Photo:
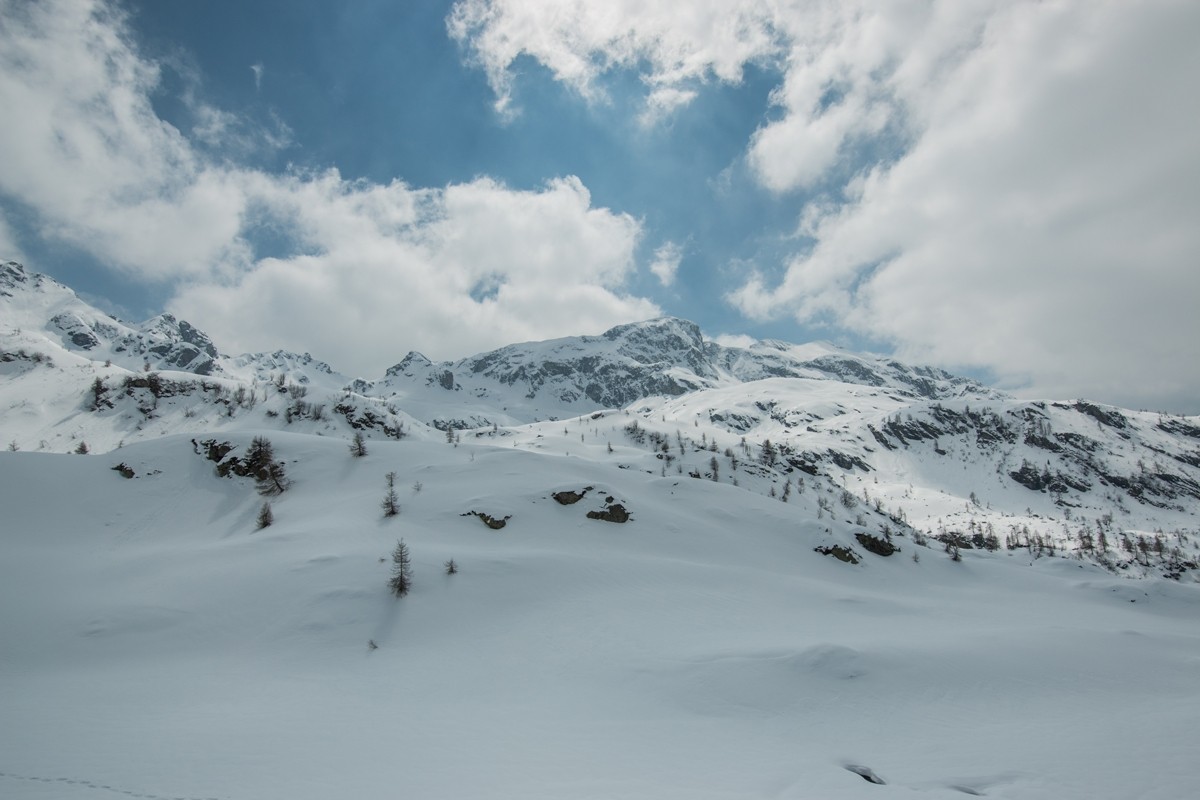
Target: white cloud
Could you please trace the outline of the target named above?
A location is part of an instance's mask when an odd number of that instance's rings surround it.
[[[670,117],[676,110],[685,106],[698,96],[698,92],[691,89],[681,89],[670,86],[657,88],[649,94],[646,100],[644,109],[639,118],[639,123],[644,127],[649,128]]]
[[[23,262],[25,258],[16,238],[9,224],[0,216],[0,262],[7,261],[14,261]]]
[[[459,0],[446,21],[450,35],[469,48],[476,61],[482,66],[497,97],[496,108],[503,113],[513,113],[513,64],[522,56],[532,56],[549,69],[557,79],[593,101],[604,98],[596,79],[613,68],[630,68],[648,62],[646,81],[652,87],[647,121],[690,101],[695,94],[685,87],[714,77],[724,81],[740,81],[745,64],[778,54],[778,44],[768,3],[721,0],[611,0],[599,4],[590,0]]]
[[[255,89],[260,91],[264,72],[264,65],[261,63],[254,63],[249,68],[253,73]]]
[[[138,57],[126,41],[121,17],[107,6],[84,0],[59,0],[33,4],[2,0],[0,14],[6,21],[0,32],[0,107],[7,109],[5,124],[0,125],[0,191],[37,210],[46,233],[62,238],[132,270],[159,275],[203,272],[209,263],[227,256],[238,227],[240,199],[223,175],[206,169],[180,132],[157,117],[148,98],[160,80],[156,66]]]
[[[756,344],[758,340],[750,336],[743,334],[720,334],[710,340],[726,347],[747,349]]]
[[[347,371],[373,377],[412,348],[435,358],[455,357],[512,342],[603,330],[621,322],[655,316],[660,310],[650,302],[623,294],[620,288],[633,267],[633,254],[641,229],[631,217],[591,207],[588,192],[575,177],[553,181],[540,191],[514,191],[485,178],[439,190],[414,190],[396,182],[389,187],[352,185],[330,173],[317,180],[294,179],[295,186],[272,187],[269,213],[287,218],[308,231],[306,243],[316,254],[261,260],[226,284],[207,283],[182,289],[171,304],[173,311],[201,326],[236,338],[222,344],[234,350],[260,350],[285,345],[308,349]]]
[[[683,247],[675,242],[667,242],[655,250],[649,269],[655,275],[664,287],[670,287],[674,282],[683,257]]]
[[[746,160],[760,184],[774,192],[813,192],[796,229],[810,241],[787,262],[780,280],[751,272],[729,298],[747,316],[831,324],[894,343],[900,354],[953,366],[991,369],[1007,384],[1050,395],[1088,394],[1109,401],[1199,410],[1200,317],[1191,307],[1200,290],[1195,254],[1200,251],[1200,106],[1190,100],[1200,76],[1200,53],[1190,38],[1200,27],[1200,6],[1183,0],[1019,2],[940,0],[900,3],[647,0],[612,4],[552,3],[547,0],[461,0],[452,28],[485,67],[502,102],[512,94],[512,66],[520,55],[532,56],[588,98],[598,78],[611,69],[639,69],[649,93],[696,91],[706,78],[735,81],[750,61],[778,63],[782,77],[759,129],[747,143]]]
[[[803,322],[825,319],[895,343],[901,355],[949,364],[988,367],[1006,384],[1053,396],[1089,395],[1129,405],[1197,409],[1200,375],[1182,365],[1200,362],[1200,325],[1192,307],[1200,289],[1194,254],[1200,250],[1200,150],[1193,132],[1200,126],[1198,107],[1185,101],[1200,74],[1200,57],[1183,40],[1200,22],[1195,5],[1159,3],[1139,6],[1090,4],[1014,4],[992,15],[977,42],[966,41],[954,67],[936,76],[902,63],[894,74],[927,76],[899,89],[917,135],[912,146],[892,167],[878,166],[859,185],[851,202],[808,219],[814,250],[793,260],[778,285],[751,277],[731,298],[751,317],[791,314]]]
[[[640,223],[627,215],[592,206],[589,192],[574,176],[553,180],[537,191],[517,191],[485,178],[434,190],[345,180],[337,172],[270,174],[207,158],[197,145],[241,148],[242,121],[218,109],[200,115],[190,138],[156,116],[148,98],[160,80],[156,66],[137,54],[121,16],[100,0],[51,0],[38,4],[0,0],[0,103],[12,119],[0,128],[0,192],[33,210],[46,236],[61,237],[140,277],[179,283],[169,309],[211,332],[225,350],[291,348],[309,350],[346,371],[376,376],[412,347],[435,357],[460,355],[517,340],[590,332],[660,313],[655,304],[624,292],[641,232]],[[267,258],[257,256],[254,243],[263,229],[290,244],[293,252]],[[202,112],[206,106],[188,97],[189,106]]]

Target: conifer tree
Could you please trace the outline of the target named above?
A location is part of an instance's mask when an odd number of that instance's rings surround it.
[[[388,489],[384,499],[381,504],[385,517],[391,517],[399,514],[398,496],[395,490],[395,480],[397,476],[395,472],[388,472],[386,478]]]
[[[412,574],[411,555],[402,538],[397,544],[392,555],[393,564],[392,575],[388,585],[392,592],[398,597],[404,597],[412,587]]]
[[[261,507],[256,520],[258,529],[262,529],[270,526],[273,522],[273,513],[269,501],[264,501]]]
[[[364,436],[360,431],[356,431],[349,449],[351,453],[354,457],[362,457],[368,454]]]
[[[762,463],[768,466],[772,466],[776,463],[777,453],[776,449],[768,439],[766,439],[762,442],[760,459]]]
[[[273,447],[267,437],[259,436],[253,439],[245,457],[246,473],[255,477],[258,492],[265,496],[281,494],[289,485],[283,462],[274,460]]]

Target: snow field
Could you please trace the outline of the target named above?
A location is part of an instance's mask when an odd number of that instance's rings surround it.
[[[273,502],[275,525],[255,531],[260,499],[247,479],[220,479],[183,435],[89,456],[0,452],[5,518],[0,548],[0,796],[30,797],[363,798],[855,798],[904,797],[1095,798],[1191,796],[1199,705],[1200,633],[1196,585],[1121,580],[1090,566],[1049,559],[1030,568],[1002,554],[968,553],[961,564],[901,540],[902,553],[850,566],[811,551],[822,541],[851,542],[849,525],[724,484],[615,468],[629,455],[590,445],[586,457],[526,452],[522,442],[370,441],[366,458],[351,458],[343,440],[268,431],[294,485]],[[386,591],[391,549],[402,536],[414,554],[415,589],[401,600]],[[585,519],[609,494],[634,514],[624,526]],[[380,508],[388,471],[396,471],[401,514],[385,521]],[[596,487],[576,506],[558,506],[551,491]],[[474,510],[512,519],[500,532],[463,513]],[[886,784],[872,785],[846,767],[872,769]],[[128,481],[109,468],[120,460],[139,475]],[[228,436],[245,446],[252,431]],[[461,573],[442,573],[452,557]]]

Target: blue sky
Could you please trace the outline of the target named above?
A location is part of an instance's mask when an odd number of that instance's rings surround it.
[[[1193,306],[1200,293],[1200,188],[1199,110],[1185,101],[1200,75],[1200,12],[1192,2],[916,2],[905,4],[659,0],[463,0],[421,3],[191,0],[0,0],[0,101],[9,112],[0,142],[0,251],[135,320],[167,309],[210,331],[224,350],[306,349],[350,374],[377,375],[411,348],[445,359],[520,340],[584,333],[663,312],[696,320],[709,335],[829,340],[965,372],[1030,395],[1093,398],[1135,407],[1200,412],[1200,327]]]
[[[522,112],[509,118],[495,113],[486,74],[464,62],[464,49],[448,37],[446,20],[453,3],[142,2],[131,5],[143,46],[167,60],[181,46],[200,74],[209,101],[271,125],[273,119],[286,122],[294,142],[250,161],[262,169],[279,170],[291,163],[314,169],[336,167],[344,178],[386,183],[397,178],[416,186],[440,186],[490,176],[515,189],[537,190],[548,178],[577,175],[591,194],[593,205],[629,213],[644,221],[645,235],[638,246],[638,259],[650,263],[655,249],[670,241],[683,247],[682,276],[668,291],[646,270],[631,276],[629,290],[654,300],[667,313],[692,318],[716,334],[735,329],[760,336],[808,337],[792,322],[742,323],[724,301],[720,267],[738,258],[778,262],[802,205],[799,198],[777,198],[750,179],[740,161],[747,141],[769,111],[768,95],[779,79],[779,70],[756,64],[738,84],[716,84],[664,125],[648,127],[637,124],[643,85],[629,72],[604,77],[609,99],[604,105],[587,104],[531,57],[521,60],[515,99]],[[186,127],[188,114],[164,91],[157,105],[164,117]]]

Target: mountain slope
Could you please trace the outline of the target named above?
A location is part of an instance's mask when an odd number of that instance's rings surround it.
[[[0,435],[12,445],[0,455],[0,642],[0,796],[78,800],[106,795],[238,799],[414,796],[425,798],[1005,798],[1186,797],[1197,779],[1192,735],[1198,723],[1200,419],[1129,411],[1087,402],[1025,402],[945,373],[814,344],[720,347],[683,320],[663,319],[619,327],[603,335],[516,345],[444,365],[410,354],[377,383],[350,379],[306,353],[221,355],[207,335],[171,317],[132,327],[90,308],[66,288],[10,263],[0,273]],[[413,556],[413,590],[401,599],[389,593],[390,556],[401,539]]]
[[[377,383],[350,379],[308,354],[277,353],[225,356],[188,323],[161,316],[135,329],[87,306],[65,287],[10,262],[0,274],[4,318],[19,323],[0,332],[0,434],[11,448],[47,451],[105,450],[174,433],[215,435],[260,428],[348,438],[359,432],[369,439],[495,437],[526,448],[562,452],[592,447],[602,431],[586,418],[616,406],[637,417],[640,430],[612,424],[603,444],[641,452],[628,463],[654,475],[689,475],[784,499],[815,482],[846,495],[845,514],[874,535],[911,527],[953,549],[1005,546],[1032,556],[1070,554],[1128,574],[1193,575],[1200,509],[1200,419],[1126,411],[1088,402],[1025,402],[938,370],[840,351],[827,345],[764,342],[737,349],[705,341],[696,325],[673,317],[620,326],[600,335],[514,345],[452,363],[435,364],[412,352]],[[200,371],[146,369],[149,356],[168,366],[180,361]],[[535,441],[512,434],[538,429]]]
[[[909,367],[896,361],[848,353],[830,345],[795,346],[779,342],[760,342],[749,348],[728,347],[706,340],[695,323],[670,317],[614,327],[600,336],[581,336],[505,347],[455,362],[433,363],[418,353],[410,353],[379,382],[356,384],[356,390],[397,400],[408,407],[428,409],[421,417],[438,426],[479,427],[494,423],[513,424],[571,416],[605,408],[618,408],[652,396],[678,397],[698,390],[741,384],[769,377],[811,378],[884,388],[906,398],[994,398],[1001,395],[975,382],[934,369]],[[462,417],[447,416],[447,407]]]
[[[1086,566],[1046,558],[1030,569],[1014,554],[974,554],[961,564],[902,540],[902,553],[850,565],[813,551],[824,544],[857,547],[852,524],[816,517],[815,489],[786,505],[731,486],[616,468],[631,455],[599,448],[566,456],[490,442],[376,442],[365,458],[354,458],[334,439],[268,431],[294,485],[273,504],[275,524],[255,530],[260,498],[248,479],[220,478],[187,437],[166,437],[101,456],[0,452],[0,479],[9,491],[0,574],[0,634],[8,645],[0,662],[0,793],[22,797],[90,798],[104,791],[178,797],[373,797],[403,791],[419,797],[831,798],[928,797],[1072,798],[1186,795],[1193,780],[1190,733],[1200,715],[1192,665],[1200,655],[1196,585],[1127,582]],[[387,594],[388,556],[403,537],[415,561],[414,590],[401,600]],[[395,472],[402,513],[384,520],[379,507],[387,472]],[[624,504],[634,517],[621,525],[586,518],[605,505],[604,494]],[[550,493],[594,487],[575,505],[559,505]],[[489,530],[471,511],[509,518],[503,530]],[[1121,759],[1094,759],[1095,751],[1116,748]],[[111,469],[118,456],[135,477]],[[244,449],[253,430],[231,439]]]

